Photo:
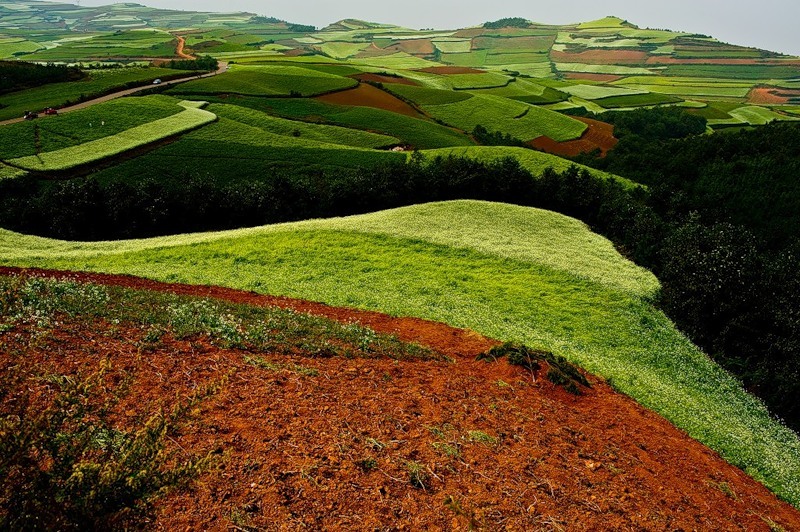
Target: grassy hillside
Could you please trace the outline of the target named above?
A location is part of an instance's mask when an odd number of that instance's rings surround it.
[[[771,419],[764,406],[681,335],[663,314],[646,301],[659,286],[653,276],[621,258],[608,241],[590,233],[584,225],[551,212],[484,202],[462,201],[412,207],[344,219],[320,220],[218,233],[174,236],[148,240],[79,244],[25,236],[7,232],[0,233],[0,261],[4,264],[127,273],[168,281],[214,284],[438,320],[504,340],[517,340],[558,353],[611,380],[614,386],[658,412],[797,506],[800,502],[800,443],[796,435]]]

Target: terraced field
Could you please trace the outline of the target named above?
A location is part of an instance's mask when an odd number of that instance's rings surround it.
[[[647,300],[659,286],[654,277],[621,258],[609,242],[590,233],[582,224],[557,214],[525,208],[479,202],[456,202],[425,205],[338,220],[314,221],[221,233],[176,236],[149,240],[78,244],[0,232],[0,260],[3,264],[128,273],[161,280],[227,286],[397,314],[424,317],[472,329],[495,338],[512,339],[555,352],[611,380],[614,386],[655,410],[796,505],[800,500],[800,443],[796,435],[773,420],[761,404],[689,342]]]
[[[33,155],[6,160],[9,165],[26,170],[43,171],[61,171],[101,160],[199,127],[216,120],[216,116],[211,112],[201,109],[197,102],[184,101],[177,104],[185,109],[174,115],[152,121],[105,137],[52,151],[43,152]]]
[[[225,76],[216,76],[183,84],[169,90],[167,93],[185,95],[202,95],[223,93],[262,96],[289,96],[293,94],[304,96],[311,96],[354,87],[359,83],[355,80],[315,70],[294,66],[272,65],[232,65]]]

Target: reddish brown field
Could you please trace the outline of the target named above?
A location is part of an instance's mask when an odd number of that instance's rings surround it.
[[[569,72],[564,74],[567,79],[582,80],[596,81],[605,83],[609,83],[623,78],[624,76],[609,74],[585,73]]]
[[[364,58],[377,57],[391,55],[396,52],[385,49],[380,48],[373,43],[368,47],[361,51],[354,57],[359,58]]]
[[[614,137],[614,125],[586,118],[574,117],[587,124],[588,128],[580,138],[572,141],[558,142],[544,136],[536,138],[529,142],[530,145],[545,152],[563,156],[574,156],[583,153],[587,153],[599,148],[603,157],[617,145],[618,139]]]
[[[449,66],[436,66],[417,70],[423,72],[442,75],[455,74],[482,74],[487,71],[467,67]]]
[[[317,97],[318,100],[325,102],[339,105],[360,106],[382,109],[417,118],[422,117],[413,107],[392,95],[371,85],[362,82],[357,88],[333,93]]]
[[[404,52],[413,55],[431,55],[435,53],[435,48],[432,42],[426,39],[414,39],[412,40],[404,40],[400,41],[396,44],[386,47],[386,50],[389,50],[393,52]]]
[[[402,84],[414,86],[418,86],[420,84],[413,80],[407,78],[390,76],[371,73],[364,73],[362,74],[356,74],[349,77],[362,81],[366,81],[382,83],[389,83]]]
[[[475,361],[475,356],[495,343],[474,333],[423,320],[399,318],[220,288],[162,284],[129,277],[74,274],[55,274],[78,280],[218,298],[253,305],[279,305],[361,324],[436,348],[452,357],[453,361],[406,361],[267,355],[268,359],[318,369],[318,377],[261,369],[244,363],[242,350],[216,348],[203,338],[177,340],[168,334],[150,351],[139,348],[144,329],[123,324],[65,322],[58,330],[31,343],[25,324],[2,337],[4,351],[25,350],[25,368],[71,374],[95,370],[105,358],[112,360],[112,378],[134,375],[130,393],[118,408],[121,424],[130,426],[147,413],[169,405],[203,385],[229,375],[227,384],[195,411],[195,420],[174,439],[176,447],[192,453],[219,452],[219,465],[201,475],[188,491],[174,493],[157,502],[151,528],[157,530],[540,530],[769,530],[767,519],[787,530],[800,530],[800,513],[775,498],[765,488],[663,419],[589,375],[592,387],[581,396],[572,396],[543,377],[503,362]],[[425,478],[416,487],[410,482],[409,463],[418,464]]]
[[[589,64],[642,64],[646,62],[649,56],[646,52],[630,50],[598,50],[594,49],[579,53],[569,53],[552,50],[550,56],[553,61],[560,62],[567,62]]]
[[[750,103],[761,104],[785,104],[789,102],[789,97],[784,90],[771,87],[757,87],[752,89],[748,95],[748,100]],[[800,91],[797,92],[800,96]]]

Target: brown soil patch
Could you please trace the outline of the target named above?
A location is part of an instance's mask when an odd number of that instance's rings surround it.
[[[435,54],[435,48],[432,42],[426,39],[411,39],[409,40],[402,40],[395,44],[394,44],[384,48],[393,52],[404,52],[413,55],[423,55],[425,56]]]
[[[375,45],[375,43],[371,43],[370,46],[356,54],[354,57],[359,58],[367,58],[378,57],[392,55],[396,52],[387,49],[383,49]]]
[[[415,86],[420,85],[415,81],[407,78],[390,76],[371,73],[365,73],[361,74],[357,74],[349,76],[360,81],[365,81],[383,83],[391,83]]]
[[[785,104],[789,102],[789,96],[782,95],[779,89],[768,87],[757,87],[752,89],[748,95],[748,100],[750,103],[761,104]]]
[[[138,346],[145,330],[123,324],[65,322],[50,334],[29,343],[24,325],[0,337],[3,353],[25,352],[13,362],[45,372],[71,373],[94,370],[104,358],[111,358],[115,372],[135,375],[131,393],[119,408],[122,423],[132,427],[144,415],[190,394],[197,387],[234,372],[220,392],[200,405],[196,420],[174,440],[184,450],[200,453],[216,450],[224,457],[219,467],[202,475],[187,492],[171,494],[157,503],[154,530],[204,530],[397,529],[465,530],[474,525],[487,529],[528,530],[555,528],[573,530],[767,530],[766,518],[789,530],[800,529],[800,513],[775,498],[765,488],[665,421],[595,378],[588,393],[578,398],[507,362],[477,362],[473,356],[494,343],[475,334],[436,323],[403,319],[221,288],[163,284],[124,276],[59,272],[52,275],[78,280],[220,298],[257,305],[279,304],[385,329],[399,327],[400,336],[450,353],[454,362],[266,356],[269,360],[298,364],[319,370],[318,377],[304,377],[288,371],[272,372],[243,363],[243,352],[215,347],[202,338],[179,341],[167,334],[152,350],[142,352]],[[411,486],[408,463],[420,464],[426,477],[423,488]],[[478,430],[496,439],[480,443]],[[358,466],[365,459],[373,460],[371,469]]]
[[[294,49],[282,51],[282,55],[289,57],[297,57],[307,55],[309,54],[308,50],[301,48],[292,48]]]
[[[570,62],[588,64],[642,64],[646,62],[649,56],[646,52],[630,50],[597,50],[593,49],[578,53],[570,53],[551,50],[551,60],[559,62]]]
[[[485,71],[467,67],[447,66],[436,66],[417,70],[421,72],[444,75],[451,74],[483,74],[487,72]]]
[[[585,80],[601,82],[607,83],[611,82],[616,81],[623,78],[624,76],[609,74],[585,73],[573,72],[565,73],[565,78],[573,80]]]
[[[340,105],[359,106],[371,107],[390,111],[412,117],[417,118],[422,117],[413,107],[392,95],[369,84],[361,83],[357,88],[333,93],[317,97],[316,99],[328,103]]]
[[[603,158],[619,141],[614,135],[614,126],[600,121],[579,117],[574,118],[585,123],[589,126],[580,139],[570,141],[558,142],[544,136],[539,137],[529,142],[530,145],[545,152],[563,156],[573,156],[599,149]]]

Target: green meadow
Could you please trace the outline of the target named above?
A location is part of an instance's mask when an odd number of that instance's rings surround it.
[[[656,411],[791,502],[800,504],[800,442],[797,435],[773,420],[763,405],[681,334],[668,319],[649,302],[659,285],[652,275],[620,257],[610,242],[592,233],[582,223],[547,211],[476,201],[460,201],[416,206],[349,218],[311,221],[218,233],[171,236],[147,240],[94,243],[63,242],[6,232],[0,233],[1,264],[131,274],[164,281],[219,285],[441,321],[503,340],[514,340],[559,354],[610,381],[614,387]]]

